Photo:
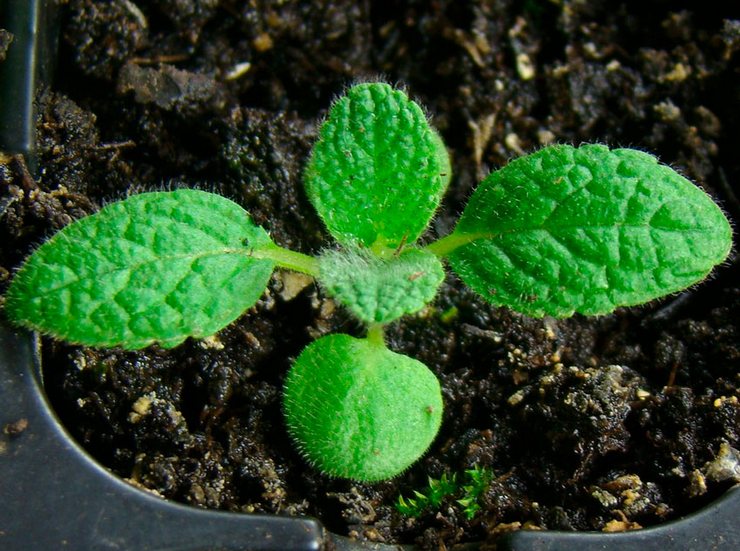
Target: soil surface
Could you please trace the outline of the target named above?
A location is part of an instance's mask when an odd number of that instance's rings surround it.
[[[225,0],[70,0],[63,5],[60,56],[55,84],[39,96],[39,173],[29,176],[20,158],[1,157],[0,280],[5,288],[13,271],[34,246],[71,221],[131,192],[193,186],[221,193],[243,205],[279,244],[311,254],[332,243],[302,191],[301,173],[316,130],[332,99],[353,82],[379,78],[402,85],[425,106],[450,150],[454,172],[451,188],[425,240],[448,233],[477,181],[509,159],[551,142],[597,142],[648,149],[716,197],[737,227],[740,195],[740,9],[731,2],[577,0],[377,2],[351,0],[256,2]],[[309,468],[287,438],[281,412],[281,386],[292,359],[316,336],[338,331],[361,336],[365,329],[305,278],[278,272],[258,305],[212,339],[187,342],[174,350],[100,351],[45,341],[45,374],[52,401],[74,436],[102,463],[132,483],[191,505],[236,511],[316,515],[332,531],[370,541],[416,543],[429,550],[494,538],[504,531],[521,528],[620,530],[653,525],[697,509],[727,490],[738,474],[721,466],[740,461],[740,287],[736,254],[706,282],[677,296],[598,318],[532,319],[489,306],[449,276],[433,306],[388,328],[389,347],[424,361],[441,379],[446,407],[442,429],[428,454],[401,477],[373,485],[330,479]],[[453,498],[415,518],[403,517],[394,506],[398,496],[424,490],[428,477],[458,474],[477,465],[494,473],[477,515],[468,520]]]

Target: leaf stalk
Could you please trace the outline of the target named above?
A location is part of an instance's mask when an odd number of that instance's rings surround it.
[[[306,274],[315,278],[318,277],[320,270],[318,259],[304,254],[281,247],[275,244],[269,246],[252,252],[252,256],[256,258],[266,259],[274,261],[279,267],[295,271]]]

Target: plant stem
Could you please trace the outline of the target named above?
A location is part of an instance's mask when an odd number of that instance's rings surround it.
[[[385,347],[384,334],[384,325],[380,323],[369,324],[367,334],[367,338],[371,343]]]
[[[439,258],[443,258],[447,256],[456,249],[473,241],[487,236],[480,234],[459,234],[453,231],[453,233],[430,244],[425,247],[429,252],[431,252]]]
[[[261,249],[256,250],[252,253],[255,258],[260,258],[272,260],[280,267],[303,273],[313,277],[317,277],[319,273],[319,262],[316,258],[272,244],[271,246]]]

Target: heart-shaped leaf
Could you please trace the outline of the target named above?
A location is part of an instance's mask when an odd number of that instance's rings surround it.
[[[468,285],[493,304],[504,305],[531,316],[609,313],[619,306],[635,305],[683,289],[705,278],[712,268],[726,258],[731,247],[731,229],[721,210],[703,191],[649,154],[629,149],[610,150],[603,145],[566,146],[552,146],[522,158],[491,174],[475,191],[448,243],[462,244],[448,255],[450,264]]]
[[[321,255],[320,262],[320,281],[327,291],[362,320],[371,323],[387,323],[407,314],[419,311],[433,299],[444,277],[444,268],[436,256],[427,251],[412,248],[387,258],[381,258],[365,250],[353,248],[343,251],[328,251]]]
[[[322,125],[305,174],[307,194],[331,234],[343,245],[359,244],[369,247],[373,245],[394,248],[403,242],[413,243],[425,228],[438,205],[450,179],[449,158],[441,139],[431,127],[422,109],[403,92],[383,83],[367,83],[354,86],[332,106],[326,122]]]
[[[102,347],[117,346],[136,350],[157,341],[164,347],[175,346],[189,336],[200,337],[210,336],[234,320],[256,301],[264,291],[274,266],[272,261],[252,258],[249,251],[272,245],[267,232],[252,223],[247,213],[234,202],[214,194],[186,189],[170,192],[144,193],[107,206],[97,213],[69,225],[40,247],[23,265],[7,292],[5,308],[10,320],[70,342]]]

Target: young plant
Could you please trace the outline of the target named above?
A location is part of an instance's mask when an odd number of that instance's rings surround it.
[[[6,315],[16,323],[68,341],[91,346],[137,349],[156,343],[169,349],[189,337],[208,337],[233,321],[260,298],[275,267],[308,273],[369,327],[366,338],[330,334],[313,342],[298,356],[285,381],[284,408],[288,429],[306,459],[328,475],[371,481],[397,476],[426,451],[439,429],[443,406],[438,379],[421,362],[387,349],[382,328],[403,315],[417,312],[432,300],[444,276],[442,259],[482,298],[532,316],[611,313],[617,307],[639,304],[698,283],[730,253],[732,229],[717,205],[700,189],[647,153],[598,145],[555,145],[518,159],[490,175],[477,187],[452,234],[425,246],[417,242],[437,208],[451,175],[448,154],[420,107],[400,91],[380,82],[355,85],[333,105],[310,157],[305,176],[307,195],[338,245],[315,258],[280,247],[238,205],[222,197],[196,190],[144,193],[111,205],[66,227],[38,249],[18,271],[5,297]]]
[[[441,507],[445,500],[455,497],[453,506],[460,508],[466,519],[472,520],[481,509],[480,500],[489,487],[493,479],[493,474],[491,470],[477,465],[472,469],[464,470],[464,482],[458,482],[457,473],[453,473],[449,478],[445,472],[440,479],[428,478],[427,488],[422,491],[414,491],[414,498],[404,498],[401,494],[396,503],[396,508],[402,515],[416,518],[428,511],[438,511]]]
[[[453,473],[449,478],[445,472],[438,480],[428,476],[427,483],[427,488],[421,491],[415,490],[414,497],[404,498],[403,495],[399,495],[396,508],[402,515],[415,518],[420,517],[426,510],[438,510],[441,506],[444,500],[457,493],[460,489],[460,485],[457,480],[457,473]]]
[[[465,470],[466,481],[462,486],[462,497],[456,500],[456,503],[463,508],[463,512],[468,520],[472,520],[481,509],[480,501],[483,495],[488,489],[493,479],[493,473],[488,469],[476,466],[472,469]]]

